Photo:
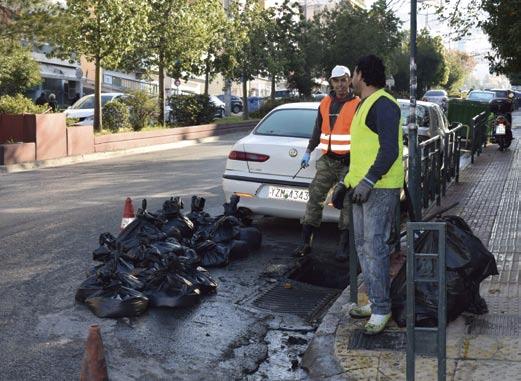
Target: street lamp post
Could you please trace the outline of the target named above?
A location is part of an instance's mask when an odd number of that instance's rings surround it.
[[[417,221],[421,221],[420,185],[420,170],[419,151],[417,135],[416,114],[417,77],[416,72],[416,45],[417,23],[417,0],[411,0],[410,31],[410,105],[408,125],[408,146],[409,150],[408,165],[408,189],[411,200],[411,204],[413,208],[413,219]]]

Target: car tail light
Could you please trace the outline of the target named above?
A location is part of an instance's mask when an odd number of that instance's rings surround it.
[[[268,155],[253,153],[241,151],[231,151],[228,157],[231,160],[251,161],[256,162],[263,162],[268,161],[269,157]]]

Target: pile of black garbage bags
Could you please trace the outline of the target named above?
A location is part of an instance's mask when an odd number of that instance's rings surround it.
[[[245,257],[260,247],[262,238],[260,230],[251,225],[251,216],[237,206],[239,196],[232,196],[229,202],[224,204],[224,214],[214,218],[204,211],[205,199],[193,195],[191,205],[191,212],[186,215],[182,214],[183,204],[179,197],[173,197],[164,202],[162,209],[154,213],[148,211],[145,199],[136,215],[136,219],[122,230],[116,238],[110,233],[102,233],[99,238],[99,246],[93,253],[93,259],[100,263],[88,271],[86,280],[81,284],[76,293],[76,300],[87,305],[97,317],[110,318],[133,317],[143,314],[149,307],[185,307],[194,305],[200,301],[201,296],[216,292],[217,285],[205,267],[225,266],[233,259]]]
[[[473,233],[470,227],[460,216],[442,216],[435,221],[446,223],[446,280],[447,302],[447,321],[451,321],[464,312],[479,314],[487,313],[488,309],[485,301],[479,294],[480,283],[489,276],[498,274],[496,263],[494,256]],[[438,284],[430,282],[416,282],[415,287],[415,302],[416,326],[437,326]],[[406,266],[404,265],[394,279],[391,285],[392,312],[393,318],[399,326],[406,326]],[[415,253],[436,253],[438,249],[437,233],[433,231],[424,231],[415,241]],[[418,277],[437,279],[437,261],[429,258],[417,258],[415,271]]]

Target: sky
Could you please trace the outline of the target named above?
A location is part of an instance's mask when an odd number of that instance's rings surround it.
[[[447,48],[463,51],[473,56],[477,64],[471,76],[481,79],[489,76],[488,62],[485,58],[486,53],[490,50],[490,45],[486,36],[481,30],[476,30],[471,35],[460,41],[456,41],[448,35],[449,27],[439,20],[434,13],[434,9],[426,9],[418,4],[417,28],[419,30],[425,27],[433,34],[443,36],[444,44]],[[403,22],[403,29],[409,29],[410,25],[410,0],[392,0],[392,7]],[[497,76],[491,76],[490,80],[500,82],[505,80],[504,77],[493,78]],[[366,4],[369,6],[376,0],[366,0]],[[441,0],[430,0],[432,3],[439,4]],[[462,0],[463,6],[469,0]]]

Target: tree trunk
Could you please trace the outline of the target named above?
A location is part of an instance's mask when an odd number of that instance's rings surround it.
[[[275,98],[276,79],[274,75],[272,75],[271,80],[271,99],[274,100]]]
[[[208,57],[205,62],[205,81],[204,94],[208,96],[209,94],[209,82],[210,62]]]
[[[159,114],[158,121],[160,125],[165,125],[165,80],[164,82],[165,76],[164,59],[162,50],[159,54],[159,63],[158,67],[159,71],[159,83],[158,96]]]
[[[246,76],[243,75],[242,81],[243,97],[243,119],[245,120],[249,119],[248,103],[247,84]]]
[[[101,131],[102,127],[102,121],[101,98],[101,59],[98,57],[96,57],[95,62],[95,86],[94,109],[94,127],[95,131]]]

